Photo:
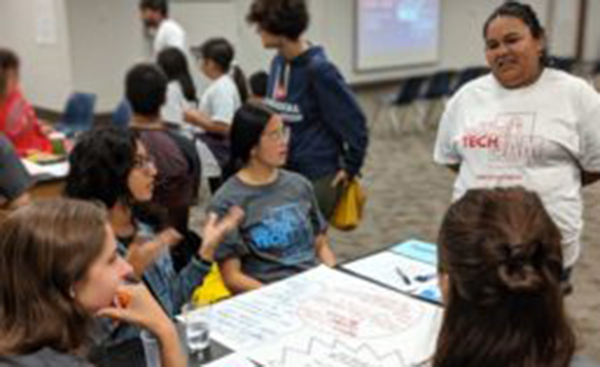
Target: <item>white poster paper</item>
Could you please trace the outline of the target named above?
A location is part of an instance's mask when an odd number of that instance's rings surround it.
[[[426,360],[433,351],[441,319],[441,308],[382,287],[373,283],[339,271],[322,266],[259,290],[230,299],[201,312],[209,312],[212,339],[236,351],[244,351],[251,359],[268,366],[356,366],[359,360],[361,366],[406,366]],[[304,364],[293,363],[302,359]]]

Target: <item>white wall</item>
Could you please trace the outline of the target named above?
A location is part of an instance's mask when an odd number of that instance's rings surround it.
[[[353,65],[355,8],[354,0],[311,0],[309,4],[312,18],[308,36],[311,41],[324,45],[329,56],[338,66],[347,79],[352,83],[357,84],[397,79],[404,76],[430,72],[438,69],[459,68],[484,64],[482,32],[483,23],[489,15],[503,0],[441,0],[440,53],[440,59],[437,63],[379,71],[363,72],[356,72]],[[244,20],[251,0],[191,1],[180,0],[172,3],[173,15],[188,31],[188,38],[193,43],[199,43],[211,36],[199,30],[210,24],[214,34],[219,31],[237,45],[239,55],[238,60],[248,73],[263,68],[267,68],[272,54],[262,49],[259,38],[254,29],[250,28]],[[547,20],[548,0],[529,0],[536,10],[543,23]],[[570,42],[570,38],[561,38],[556,41],[560,46],[565,42]],[[220,17],[216,7],[222,8],[223,12]],[[232,13],[238,20],[231,22]]]
[[[600,23],[597,18],[600,13],[600,1],[596,0],[590,0],[588,3],[586,26],[586,40],[585,46],[584,59],[588,61],[596,61],[600,60]]]
[[[66,0],[69,33],[71,37],[71,54],[73,77],[73,87],[75,91],[96,93],[98,97],[96,107],[96,112],[108,112],[115,108],[118,103],[122,98],[124,91],[123,80],[128,69],[135,63],[144,59],[144,40],[141,23],[137,18],[138,10],[138,0]]]
[[[26,93],[35,105],[61,111],[68,94],[74,91],[91,91],[98,95],[97,112],[110,112],[121,98],[123,91],[123,79],[126,71],[134,62],[144,59],[146,46],[142,34],[136,0],[0,0],[0,45],[14,48],[21,56],[23,63],[23,80]],[[310,0],[312,23],[308,35],[311,40],[324,45],[330,57],[339,67],[350,82],[357,84],[395,80],[405,76],[432,72],[439,69],[458,69],[469,66],[484,64],[482,26],[488,15],[503,0],[441,0],[440,61],[433,64],[365,73],[356,73],[353,66],[354,20],[354,0]],[[267,69],[273,53],[263,49],[256,31],[249,27],[244,18],[252,0],[171,0],[172,15],[187,29],[189,44],[199,44],[208,37],[220,34],[228,36],[236,45],[238,53],[237,60],[248,74],[260,69]],[[572,56],[577,1],[553,0],[556,5],[550,35],[552,52],[565,56]],[[35,42],[36,18],[35,6],[41,1],[52,1],[57,19],[57,43],[53,45],[40,45]],[[600,13],[600,1],[589,1],[586,44],[586,59],[600,58],[600,25],[592,15]],[[529,0],[547,27],[550,0]]]
[[[25,94],[35,105],[50,108],[61,111],[71,90],[72,83],[69,34],[67,30],[66,9],[64,0],[49,0],[52,12],[40,15],[36,8],[39,4],[39,0],[0,0],[0,46],[12,48],[19,56],[21,60],[21,79]],[[53,15],[56,27],[56,44],[39,44],[36,40],[36,35],[39,17]]]

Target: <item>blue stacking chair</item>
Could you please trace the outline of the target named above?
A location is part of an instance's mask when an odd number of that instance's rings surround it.
[[[401,84],[397,93],[383,96],[379,99],[373,118],[371,120],[371,124],[375,124],[380,118],[382,112],[387,111],[386,116],[394,132],[401,130],[402,126],[412,119],[412,114],[416,109],[415,101],[420,97],[421,91],[427,80],[427,76],[415,76],[405,79]]]
[[[423,115],[422,126],[435,126],[443,111],[446,100],[452,93],[452,84],[456,75],[455,71],[446,70],[435,73],[430,79],[427,89],[422,98],[425,101]]]
[[[456,83],[452,89],[451,94],[456,93],[462,86],[475,79],[490,72],[488,67],[468,67],[459,72]]]
[[[575,58],[567,57],[559,57],[553,56],[555,57],[550,57],[549,66],[569,73],[573,73],[575,65],[576,65],[576,60]]]
[[[116,108],[113,112],[112,117],[112,122],[115,127],[122,128],[127,128],[131,119],[132,113],[131,107],[129,103],[126,99],[123,99]]]
[[[57,128],[60,131],[64,133],[69,137],[73,137],[82,132],[90,130],[93,124],[94,116],[94,110],[96,99],[96,94],[76,92],[71,95],[67,101],[62,120],[58,123]]]

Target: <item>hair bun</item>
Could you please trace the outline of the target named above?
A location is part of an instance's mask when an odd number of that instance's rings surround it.
[[[543,285],[543,278],[530,259],[525,250],[525,246],[521,244],[515,245],[505,244],[506,254],[506,258],[498,265],[498,276],[500,281],[509,291],[519,293],[534,293],[540,290]]]

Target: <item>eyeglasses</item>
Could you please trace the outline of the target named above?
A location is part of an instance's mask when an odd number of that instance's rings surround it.
[[[154,159],[150,156],[148,156],[136,155],[134,159],[134,168],[143,170],[148,171],[152,169],[155,169],[155,163]]]
[[[291,135],[291,131],[289,127],[285,126],[277,130],[272,131],[268,133],[263,134],[264,137],[268,140],[274,142],[282,142],[287,143],[289,140]]]

